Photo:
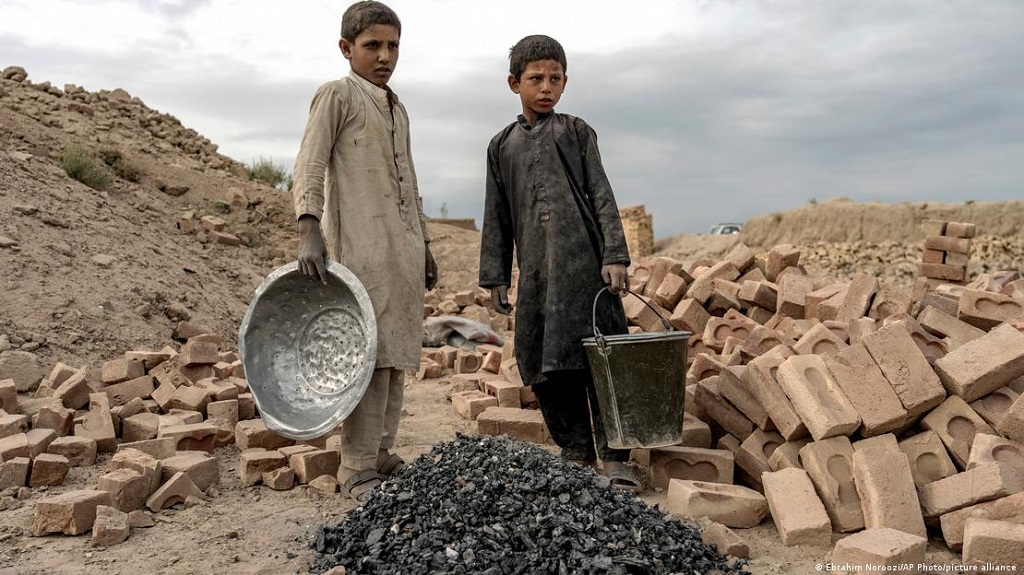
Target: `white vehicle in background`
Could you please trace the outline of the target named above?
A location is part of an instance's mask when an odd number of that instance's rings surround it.
[[[714,225],[709,233],[712,235],[720,235],[739,234],[742,228],[742,223],[719,223]]]

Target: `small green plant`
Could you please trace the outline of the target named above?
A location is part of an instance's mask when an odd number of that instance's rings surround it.
[[[99,156],[108,167],[119,177],[131,182],[139,182],[143,171],[135,164],[130,161],[116,148],[104,148],[99,151]]]
[[[279,187],[287,183],[290,188],[290,177],[282,164],[275,164],[271,158],[266,158],[262,157],[258,160],[254,160],[246,166],[246,173],[250,180],[260,181],[275,187]]]
[[[778,223],[781,221],[782,217],[781,213],[776,212],[769,215],[774,223]]]
[[[440,216],[440,218],[445,219],[447,219],[449,215],[449,211],[447,207],[446,203],[443,203],[439,210]]]
[[[88,149],[78,146],[73,146],[65,150],[61,158],[61,166],[68,176],[96,190],[104,190],[112,181],[111,175],[104,162]]]
[[[817,205],[818,203],[817,199],[812,197],[809,201],[809,204],[812,205]]]
[[[209,208],[211,213],[217,215],[226,215],[231,212],[231,208],[230,204],[221,200],[211,200]]]

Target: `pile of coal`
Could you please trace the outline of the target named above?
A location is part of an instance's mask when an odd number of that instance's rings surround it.
[[[569,463],[533,445],[507,438],[459,435],[452,441],[439,444],[374,491],[369,500],[336,524],[319,526],[313,546],[317,552],[313,570],[317,574],[342,564],[349,573],[368,574],[609,574],[666,574],[741,573],[743,565],[720,555],[700,540],[700,532],[645,504],[631,493],[612,488],[607,481],[590,470]]]

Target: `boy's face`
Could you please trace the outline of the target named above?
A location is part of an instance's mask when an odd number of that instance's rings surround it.
[[[397,64],[399,53],[399,32],[394,26],[378,24],[374,24],[363,31],[357,36],[353,43],[343,38],[339,41],[339,46],[345,58],[349,60],[352,70],[361,77],[380,87],[384,87],[389,80]]]
[[[510,74],[508,78],[509,86],[513,92],[519,95],[523,106],[523,115],[529,123],[534,123],[539,115],[550,113],[558,102],[564,90],[567,78],[560,63],[555,60],[539,60],[528,63],[519,79]]]

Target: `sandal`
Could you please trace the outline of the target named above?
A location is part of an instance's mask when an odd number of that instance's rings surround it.
[[[401,457],[396,454],[389,454],[379,465],[376,470],[381,476],[390,477],[397,473],[406,466],[406,462]]]
[[[610,481],[612,487],[619,489],[636,493],[641,493],[644,489],[641,481],[635,470],[626,463],[618,462],[605,462],[604,467],[605,475]]]
[[[374,489],[382,483],[385,478],[379,474],[376,470],[372,469],[358,472],[346,479],[341,485],[341,491],[354,501],[361,504],[365,502]]]

